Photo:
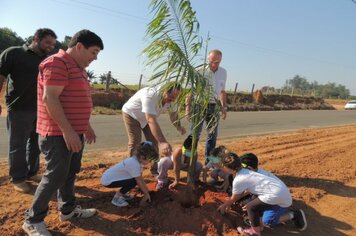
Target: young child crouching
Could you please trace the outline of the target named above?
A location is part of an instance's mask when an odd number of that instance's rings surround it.
[[[141,190],[144,194],[144,196],[141,201],[141,205],[147,202],[151,201],[149,192],[147,187],[142,176],[143,166],[148,164],[152,161],[158,161],[159,156],[157,152],[153,146],[152,142],[147,141],[140,144],[134,155],[120,162],[106,170],[103,175],[101,179],[101,183],[106,187],[111,188],[119,188],[111,202],[114,206],[123,207],[130,205],[127,201],[133,198],[133,195],[128,194],[129,191],[137,185],[138,185]]]
[[[263,226],[273,226],[286,221],[299,217],[298,221],[305,223],[303,227],[299,229],[304,231],[306,227],[305,215],[295,215],[289,211],[289,208],[292,204],[292,197],[286,185],[281,181],[273,178],[242,167],[241,162],[237,155],[233,153],[229,153],[222,161],[228,172],[233,173],[237,173],[233,181],[232,194],[231,198],[217,209],[223,214],[227,212],[231,205],[237,201],[247,193],[257,196],[256,198],[246,204],[243,208],[247,212],[251,226],[250,228],[246,228],[238,227],[238,232],[244,235],[252,235],[257,236],[261,235],[261,230]],[[261,216],[262,218],[262,226],[261,223]]]
[[[157,178],[158,182],[156,188],[158,190],[162,189],[168,182],[168,170],[173,169],[175,174],[173,183],[169,185],[169,189],[175,188],[178,184],[180,180],[180,170],[188,171],[188,169],[192,155],[191,151],[192,147],[192,137],[190,134],[184,141],[182,147],[178,148],[179,149],[174,150],[172,157],[168,156],[160,159],[158,163],[158,174]],[[194,179],[197,184],[200,174],[202,167],[202,163],[199,161],[197,161],[195,169],[195,174]]]
[[[228,151],[225,146],[220,146],[216,147],[211,153],[209,157],[207,157],[208,162],[206,166],[203,169],[203,182],[207,182],[210,185],[212,185],[216,183],[219,179],[219,177],[223,179],[223,184],[219,186],[215,184],[215,187],[219,190],[223,192],[227,191],[230,185],[229,182],[229,178],[232,178],[230,174],[223,170],[225,169],[220,167],[222,167],[221,158],[228,153]],[[207,181],[207,173],[210,169],[210,174],[211,180]]]

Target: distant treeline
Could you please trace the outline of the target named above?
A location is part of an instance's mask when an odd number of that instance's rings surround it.
[[[300,75],[296,75],[291,79],[287,79],[285,85],[281,88],[277,88],[266,86],[261,89],[263,93],[276,93],[296,95],[311,96],[319,97],[323,98],[350,99],[355,99],[356,96],[350,96],[350,91],[343,85],[330,82],[326,84],[320,84],[316,81],[310,82],[304,77],[298,76]]]

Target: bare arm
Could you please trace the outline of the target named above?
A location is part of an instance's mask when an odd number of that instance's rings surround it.
[[[186,132],[185,128],[181,126],[181,123],[179,119],[178,118],[178,112],[169,112],[169,116],[172,123],[181,134],[182,135],[184,135]]]
[[[157,121],[157,119],[155,115],[153,115],[145,113],[146,119],[148,122],[148,124],[152,133],[155,138],[159,143],[160,148],[165,156],[170,156],[172,152],[172,148],[170,144],[169,144],[164,136],[160,127]]]
[[[41,98],[46,105],[47,110],[52,119],[55,121],[61,130],[68,149],[69,150],[74,152],[78,152],[82,149],[82,144],[80,140],[79,135],[76,133],[66,117],[62,106],[59,100],[59,97],[65,86],[44,86],[44,93],[42,98]]]
[[[6,82],[6,77],[0,74],[0,96],[2,96],[3,92],[3,90],[2,92],[4,85],[3,87],[5,80]],[[0,103],[0,116],[2,112],[2,108]]]
[[[90,122],[88,125],[88,131],[84,134],[86,143],[91,144],[91,143],[95,143],[96,141],[96,135],[92,127],[91,126]]]
[[[186,95],[185,104],[185,114],[188,120],[192,119],[191,118],[191,105],[192,95],[191,93]]]
[[[181,148],[177,149],[173,152],[173,162],[175,177],[175,181],[171,184],[169,185],[169,189],[171,189],[173,188],[179,183],[180,177],[181,162],[182,150]]]
[[[225,214],[229,209],[233,203],[237,201],[237,200],[241,198],[241,194],[233,194],[229,200],[222,205],[218,207],[218,211],[222,213],[223,214]]]
[[[222,108],[223,106],[222,115],[222,119],[225,120],[227,115],[227,105],[226,98],[227,96],[225,90],[222,90],[220,94],[220,101]]]
[[[146,202],[150,202],[151,201],[149,191],[145,182],[142,176],[140,176],[135,178],[137,184],[141,190],[144,194],[144,196],[140,203],[140,205],[144,205]]]

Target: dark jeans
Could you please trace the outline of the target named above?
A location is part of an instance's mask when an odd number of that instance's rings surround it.
[[[121,188],[120,191],[121,194],[126,194],[128,192],[137,185],[135,178],[130,178],[132,179],[127,179],[113,182],[105,187],[112,188]]]
[[[211,151],[215,148],[218,134],[219,114],[220,113],[216,110],[218,109],[218,105],[210,103],[209,103],[207,108],[204,112],[204,119],[200,121],[197,127],[198,131],[198,137],[200,137],[202,130],[204,122],[205,120],[206,126],[207,136],[205,148],[205,153],[206,163],[208,162],[207,158],[210,154]],[[192,122],[191,129],[191,134],[194,127],[194,125]],[[199,107],[195,107],[194,109],[199,109]]]
[[[38,145],[38,136],[36,133],[36,120],[37,116],[36,111],[9,111],[7,118],[7,126],[9,141],[9,174],[13,183],[21,182],[32,176],[36,175],[39,169],[39,159],[40,151]]]
[[[83,149],[79,153],[74,153],[68,150],[64,140],[62,136],[51,136],[45,137],[39,136],[39,145],[42,152],[44,153],[47,166],[41,181],[36,190],[33,200],[32,207],[27,211],[26,220],[29,223],[37,223],[42,222],[47,214],[49,201],[52,195],[57,191],[58,207],[63,214],[69,214],[75,209],[76,205],[75,199],[74,186],[76,175],[80,170],[81,166],[81,161]],[[81,140],[84,148],[83,135],[80,135]]]

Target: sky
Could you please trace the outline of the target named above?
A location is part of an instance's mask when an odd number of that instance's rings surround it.
[[[287,79],[291,79],[296,75],[302,76],[310,82],[316,81],[320,84],[331,82],[344,85],[350,90],[351,95],[356,95],[356,1],[348,0],[192,0],[192,7],[197,13],[197,17],[200,24],[200,35],[205,38],[210,34],[209,49],[218,48],[223,52],[222,66],[228,71],[227,90],[233,90],[238,82],[238,91],[250,91],[253,85],[257,90],[265,86],[282,87]],[[150,40],[144,37],[146,28],[153,16],[150,12],[148,0],[0,0],[0,27],[8,27],[23,38],[31,36],[39,28],[47,27],[55,31],[59,41],[63,41],[65,36],[71,36],[81,29],[88,29],[98,34],[104,42],[104,49],[88,68],[98,75],[111,71],[114,78],[125,84],[138,84],[141,73],[145,84],[151,74],[152,68],[147,68],[144,63],[144,57],[141,53]]]

